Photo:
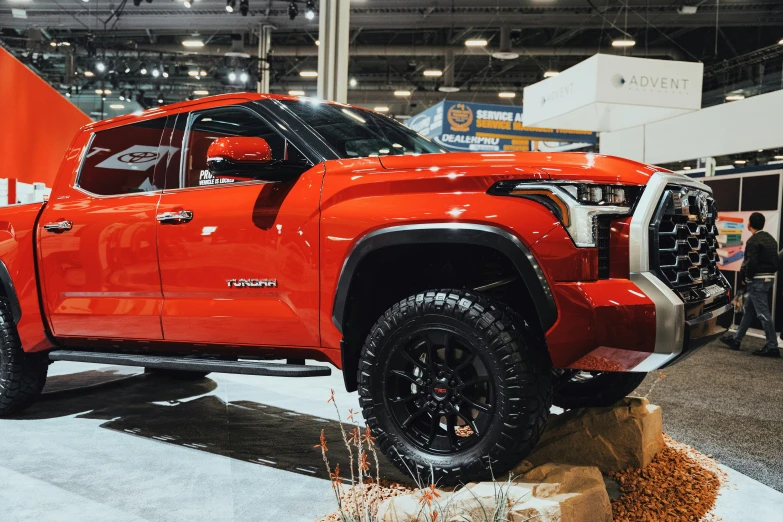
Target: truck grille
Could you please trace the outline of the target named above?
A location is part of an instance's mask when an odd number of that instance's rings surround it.
[[[692,188],[676,186],[667,186],[650,226],[651,255],[650,259],[651,269],[686,302],[701,300],[708,295],[704,289],[720,281],[721,277],[717,265],[716,243],[717,229],[715,225],[717,214],[715,202],[709,193]]]

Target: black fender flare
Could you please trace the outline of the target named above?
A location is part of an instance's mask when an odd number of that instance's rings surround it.
[[[557,310],[551,290],[542,270],[531,252],[515,235],[495,226],[467,223],[428,223],[385,227],[366,234],[357,241],[345,260],[337,284],[334,301],[332,320],[336,328],[343,334],[343,324],[351,283],[355,272],[363,258],[371,252],[384,247],[412,244],[433,243],[472,244],[493,248],[508,257],[518,272],[536,306],[536,311],[542,328],[545,333],[557,320]]]
[[[0,282],[2,285],[6,296],[9,301],[10,307],[12,314],[12,318],[15,324],[18,324],[21,318],[21,309],[16,291],[10,274],[7,267],[4,262],[0,259]]]

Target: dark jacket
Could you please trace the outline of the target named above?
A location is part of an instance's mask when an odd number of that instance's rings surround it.
[[[765,231],[762,230],[755,233],[748,241],[746,245],[744,259],[740,273],[740,281],[747,280],[751,280],[756,276],[762,274],[773,274],[777,272],[779,260],[777,243],[773,237]]]

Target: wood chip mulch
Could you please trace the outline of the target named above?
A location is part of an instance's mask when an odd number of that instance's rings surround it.
[[[612,501],[613,518],[615,522],[655,522],[706,521],[717,522],[717,518],[709,514],[713,508],[721,486],[728,478],[719,468],[716,461],[685,444],[675,441],[664,434],[665,447],[645,469],[631,469],[611,475],[620,485],[622,494],[620,498]]]
[[[374,513],[380,503],[385,499],[412,492],[415,489],[399,484],[384,480],[383,479],[377,484],[371,479],[365,482],[362,487],[357,485],[352,488],[347,484],[342,490],[341,497],[341,504],[346,514],[355,519],[359,518],[356,514],[357,499],[360,506],[373,506],[370,511]],[[343,518],[338,510],[317,520],[316,522],[343,522]],[[358,499],[353,497],[357,495]]]

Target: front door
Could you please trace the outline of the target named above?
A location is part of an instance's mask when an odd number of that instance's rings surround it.
[[[321,164],[311,166],[290,142],[252,109],[242,106],[228,106],[187,114],[187,128],[173,133],[171,146],[178,149],[182,141],[181,173],[179,187],[166,187],[159,204],[157,229],[162,287],[164,299],[162,318],[164,337],[167,341],[265,346],[319,346],[318,307],[319,231],[319,201],[324,169]],[[252,176],[246,175],[213,177],[207,166],[207,147],[217,138],[227,136],[249,136],[265,138],[271,148],[275,162]]]
[[[44,300],[54,335],[66,337],[162,340],[160,317],[162,296],[158,266],[155,215],[163,186],[162,175],[171,149],[159,147],[167,119],[163,117],[96,132],[91,139],[74,186],[58,186],[58,199],[49,202],[39,220],[38,232]]]

